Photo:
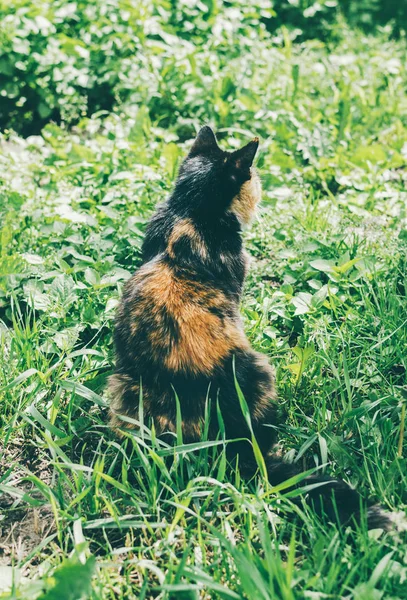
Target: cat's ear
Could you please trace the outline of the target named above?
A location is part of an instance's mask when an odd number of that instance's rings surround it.
[[[204,154],[218,148],[218,146],[215,135],[212,129],[208,126],[205,126],[200,129],[194,142],[190,150],[189,155],[195,155]]]
[[[253,163],[253,161],[259,145],[259,139],[260,138],[256,137],[246,145],[232,154],[232,161],[238,170],[249,170]]]

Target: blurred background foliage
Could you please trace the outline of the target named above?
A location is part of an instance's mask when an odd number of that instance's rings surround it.
[[[407,25],[407,3],[394,0],[254,0],[156,0],[133,2],[126,0],[78,0],[74,3],[63,0],[0,0],[0,130],[12,129],[25,136],[39,132],[50,121],[70,125],[101,110],[118,110],[124,103],[149,105],[149,117],[164,126],[176,123],[182,111],[182,117],[196,116],[202,86],[206,86],[215,70],[222,69],[245,51],[250,52],[256,39],[272,36],[276,47],[291,41],[319,40],[327,44],[339,42],[346,31],[346,25],[368,32],[386,26],[391,36],[404,36]],[[219,104],[233,94],[236,81],[226,75],[219,83]],[[206,106],[202,112],[209,113]]]

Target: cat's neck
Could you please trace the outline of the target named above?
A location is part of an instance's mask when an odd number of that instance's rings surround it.
[[[225,214],[220,218],[214,218],[213,214],[201,212],[197,214],[192,211],[176,211],[171,203],[166,203],[159,208],[151,220],[146,232],[142,250],[144,263],[158,257],[167,262],[177,275],[207,282],[222,289],[236,298],[241,294],[246,268],[246,263],[243,252],[241,227],[237,217],[232,213]]]

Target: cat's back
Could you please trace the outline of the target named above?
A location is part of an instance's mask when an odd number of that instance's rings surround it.
[[[161,254],[141,266],[126,285],[116,318],[116,345],[123,358],[130,358],[134,365],[147,360],[158,367],[177,374],[211,374],[221,361],[239,347],[246,346],[247,342],[243,332],[237,310],[223,291],[206,282],[200,280],[194,273],[176,270],[167,254]]]

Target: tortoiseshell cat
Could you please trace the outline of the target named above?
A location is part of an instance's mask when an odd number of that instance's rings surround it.
[[[206,126],[201,129],[180,169],[173,193],[157,210],[147,228],[142,251],[142,265],[127,283],[118,309],[114,334],[117,360],[116,373],[110,378],[111,422],[114,429],[129,425],[120,420],[120,414],[137,418],[141,381],[144,416],[153,419],[157,433],[176,432],[176,391],[181,405],[184,442],[199,440],[204,427],[205,404],[208,392],[212,400],[209,433],[213,440],[218,434],[216,403],[218,398],[228,439],[250,438],[248,427],[241,410],[234,380],[233,361],[237,379],[249,407],[254,434],[265,457],[270,483],[276,484],[294,475],[299,469],[269,453],[275,442],[275,429],[264,425],[277,424],[276,397],[273,372],[265,356],[254,351],[245,335],[239,311],[239,303],[247,267],[247,258],[242,246],[242,227],[249,222],[261,197],[261,186],[258,174],[252,165],[258,146],[257,137],[235,153],[221,150],[211,129]],[[360,513],[360,496],[343,481],[314,476],[307,479],[307,483],[324,483],[309,493],[309,498],[333,520],[338,513],[341,523]],[[242,472],[251,477],[256,470],[251,443],[236,442],[228,445],[229,455],[238,454]],[[387,526],[387,518],[377,507],[368,510],[368,526]]]

